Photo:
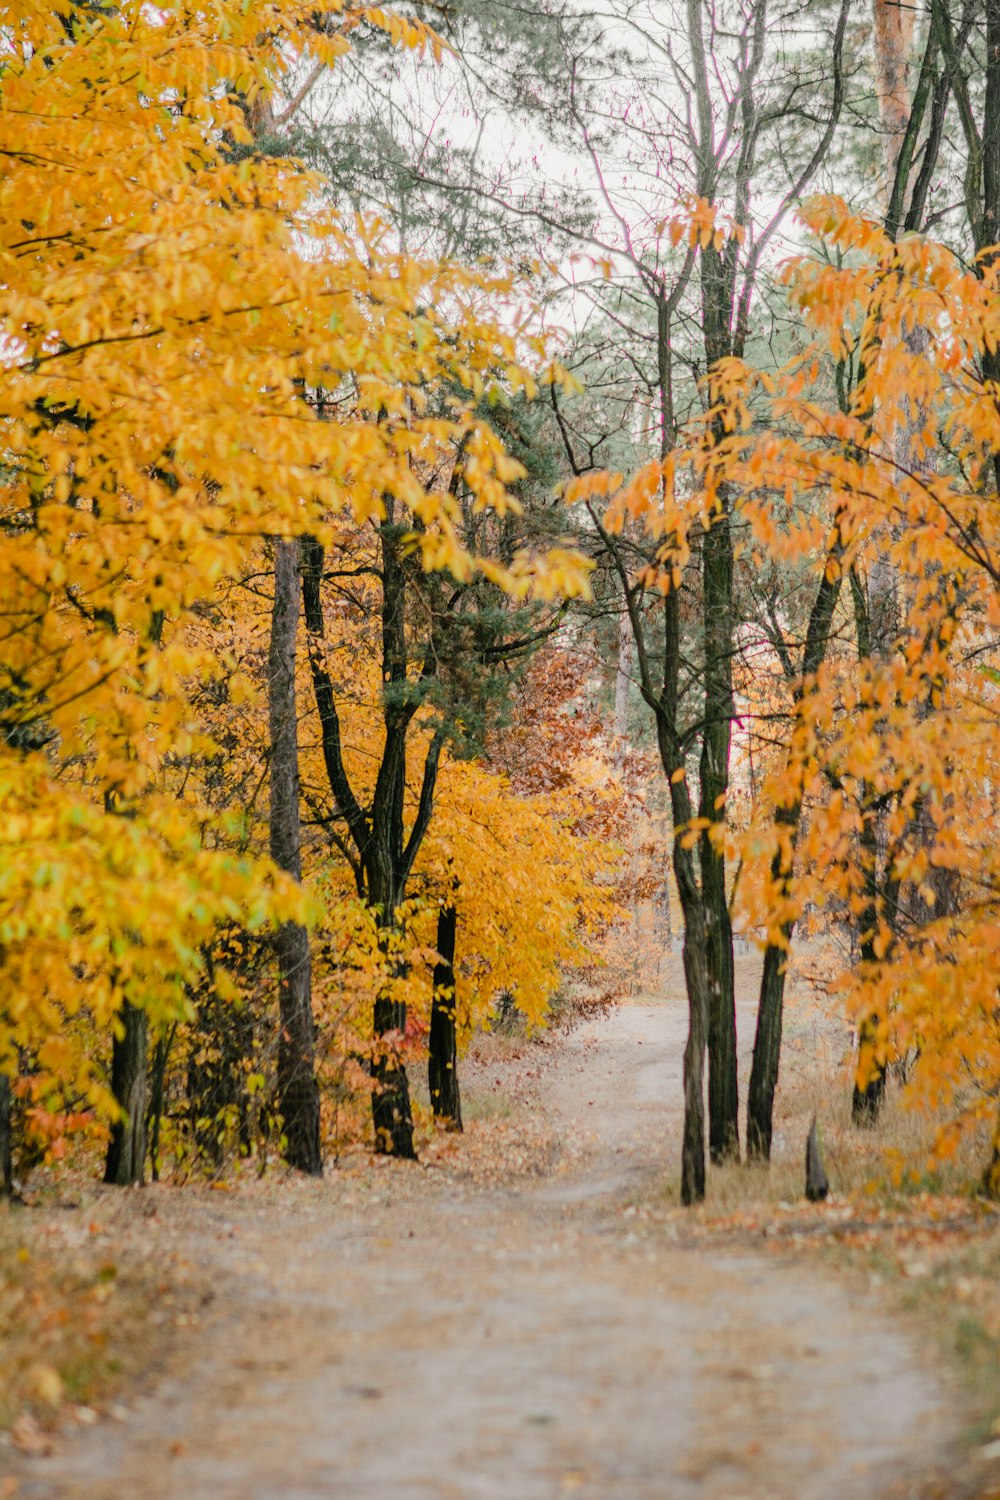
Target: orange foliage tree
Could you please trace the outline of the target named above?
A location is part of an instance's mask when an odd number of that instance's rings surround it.
[[[424,564],[463,576],[475,565],[458,537],[450,500],[413,456],[474,443],[477,462],[467,481],[483,508],[507,505],[505,458],[472,410],[498,369],[515,382],[525,342],[487,320],[472,294],[480,279],[455,268],[409,262],[323,208],[319,180],[294,161],[256,155],[247,117],[273,92],[290,60],[306,54],[332,64],[361,20],[385,26],[404,45],[434,45],[426,29],[343,3],[124,4],[98,8],[30,3],[0,8],[3,56],[0,317],[3,339],[0,679],[0,800],[5,854],[0,882],[0,937],[6,998],[0,1033],[1,1068],[54,1141],[70,1113],[104,1113],[130,1128],[118,1152],[128,1174],[141,1173],[141,1100],[111,1102],[85,1019],[144,1042],[147,1017],[162,1025],[189,1013],[189,994],[220,924],[257,930],[305,911],[297,886],[244,846],[182,768],[212,752],[191,703],[191,683],[232,678],[195,627],[263,536],[328,535],[336,516],[376,520],[394,496]],[[332,421],[302,396],[305,390],[349,388],[352,400]],[[512,562],[502,579],[521,589],[548,573],[547,560]],[[427,413],[423,391],[444,380],[454,394],[446,409]],[[545,588],[575,574],[564,558]]]
[[[944,246],[914,235],[898,242],[836,200],[816,200],[804,220],[830,254],[798,258],[786,271],[790,299],[802,317],[806,346],[793,365],[767,381],[735,363],[720,372],[719,407],[731,432],[721,470],[741,488],[741,511],[759,558],[810,557],[815,574],[812,610],[788,691],[789,735],[784,753],[773,761],[741,850],[745,860],[741,895],[766,937],[765,969],[778,976],[803,907],[849,913],[858,926],[860,958],[841,983],[861,1038],[855,1102],[878,1100],[889,1061],[908,1058],[911,1094],[950,1108],[940,1142],[944,1151],[960,1129],[996,1111],[1000,1089],[1000,1010],[997,999],[998,865],[992,827],[998,766],[996,628],[1000,614],[995,454],[1000,450],[1000,415],[995,384],[982,370],[1000,341],[997,261],[987,252],[971,269]],[[866,577],[888,556],[895,579],[897,630],[888,652],[874,651],[869,632]],[[777,1052],[766,1060],[768,1091],[750,1099],[750,1137],[766,1155]],[[760,1027],[780,1038],[781,990],[762,991]],[[996,1141],[986,1187],[997,1192]]]

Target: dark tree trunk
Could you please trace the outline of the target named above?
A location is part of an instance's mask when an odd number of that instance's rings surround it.
[[[682,1149],[681,1201],[686,1207],[704,1200],[706,1183],[704,1124],[704,1067],[708,1025],[708,979],[705,958],[705,936],[699,901],[697,908],[685,912],[685,933],[683,945],[683,959],[689,1008],[689,1029],[684,1055],[684,1092],[685,1106]]]
[[[270,799],[270,853],[277,865],[300,881],[301,861],[295,662],[300,599],[299,544],[294,540],[275,541],[275,581],[269,663]],[[289,921],[280,928],[275,940],[279,979],[280,1033],[278,1063],[278,1095],[284,1126],[286,1159],[294,1167],[310,1175],[321,1176],[319,1091],[315,1075],[315,1042],[311,998],[311,959],[308,932],[303,925]]]
[[[314,1067],[315,1044],[311,1006],[311,960],[308,932],[301,924],[289,922],[280,928],[275,940],[279,974],[281,1031],[278,1060],[278,1091],[284,1129],[286,1158],[290,1165],[309,1175],[322,1176],[319,1093]]]
[[[854,1086],[852,1098],[852,1123],[859,1128],[873,1127],[878,1122],[884,1101],[886,1084],[886,1071],[884,1063],[878,1056],[881,1020],[875,1013],[863,1018],[859,1028],[859,1075]]]
[[[874,789],[866,782],[862,782],[861,805],[860,860],[866,901],[860,917],[861,963],[863,968],[877,962],[875,942],[880,920],[878,877],[879,841],[885,829],[873,807]],[[857,1127],[874,1126],[880,1114],[885,1094],[885,1060],[880,1054],[879,1041],[881,1018],[874,1012],[861,1019],[859,1027],[859,1054],[852,1100],[852,1122]],[[851,577],[852,597],[856,624],[859,658],[864,659],[876,655],[887,656],[889,645],[887,637],[879,637],[873,628],[870,603],[866,601],[857,575],[852,569]]]
[[[0,1073],[0,1191],[5,1198],[12,1198],[14,1189],[12,1161],[11,1118],[11,1093],[10,1080],[6,1073]]]
[[[858,1063],[852,1098],[852,1123],[859,1128],[873,1127],[878,1121],[884,1101],[886,1085],[886,1067],[882,1034],[882,1018],[874,1011],[861,1018],[858,1034]],[[869,887],[869,903],[861,917],[863,937],[861,952],[862,966],[868,966],[876,961],[873,937],[878,918],[874,892],[875,829],[871,821],[867,819],[862,836],[866,883]]]
[[[1000,1202],[1000,1111],[998,1111],[993,1140],[991,1159],[984,1172],[981,1188],[983,1195],[995,1202]]]
[[[125,1001],[120,1014],[123,1036],[113,1035],[111,1090],[123,1116],[113,1124],[106,1158],[104,1183],[124,1186],[144,1182],[146,1105],[148,1042],[148,1024],[146,1012]]]
[[[149,1149],[152,1181],[159,1181],[159,1148],[164,1099],[166,1068],[176,1028],[174,1024],[167,1033],[159,1038],[154,1049],[150,1106],[149,1113]]]
[[[858,1059],[852,1099],[852,1122],[858,1128],[872,1127],[878,1122],[884,1100],[886,1080],[886,1066],[882,1041],[882,1017],[874,1011],[861,1018],[858,1031]],[[861,860],[866,900],[860,919],[862,969],[871,968],[878,960],[875,942],[880,917],[878,893],[878,840],[880,830],[874,814],[864,812],[860,838]],[[865,785],[862,805],[871,801],[871,790]]]
[[[669,790],[674,831],[672,854],[674,875],[683,917],[684,933],[682,952],[689,1012],[689,1027],[684,1056],[684,1119],[682,1143],[681,1200],[687,1206],[704,1200],[706,1177],[704,1112],[704,1071],[709,1019],[709,981],[706,951],[705,910],[697,876],[693,849],[684,847],[685,831],[692,818],[692,801],[684,770],[684,759],[677,727],[681,649],[681,621],[679,592],[673,589],[664,599],[664,679],[661,693],[656,703],[658,744]]]
[[[823,1165],[819,1141],[817,1117],[814,1113],[807,1139],[805,1162],[806,1186],[806,1197],[811,1203],[825,1200],[829,1193],[829,1182]]]
[[[437,947],[439,958],[433,973],[433,993],[429,1045],[429,1083],[431,1103],[435,1118],[453,1131],[463,1130],[457,1063],[456,987],[455,968],[457,913],[453,903],[441,909],[438,916]]]
[[[766,945],[759,995],[757,1024],[747,1106],[747,1153],[750,1160],[766,1160],[770,1158],[774,1100],[779,1072],[786,973],[795,923],[789,920],[782,924],[780,941]],[[829,538],[823,576],[811,608],[799,680],[795,690],[799,729],[802,725],[801,708],[806,695],[812,691],[815,675],[825,658],[834,611],[839,597],[844,549],[839,513]],[[790,803],[776,810],[775,821],[783,840],[772,860],[770,876],[784,899],[790,894],[802,808],[801,792],[795,792]],[[801,753],[793,738],[786,778],[793,788],[798,784],[796,767]]]
[[[739,1158],[738,1098],[733,941],[727,896],[725,856],[705,831],[700,840],[701,889],[704,912],[706,974],[708,995],[709,1121],[709,1151],[713,1163]],[[712,823],[723,821],[728,790],[733,708],[732,683],[732,548],[728,514],[724,512],[711,523],[703,540],[703,629],[705,660],[705,717],[700,764],[700,815]]]
[[[783,999],[788,951],[770,943],[765,951],[759,996],[757,1022],[747,1105],[747,1154],[749,1160],[768,1160],[771,1152],[773,1121],[773,1106],[779,1071],[783,1020]]]
[[[402,966],[393,958],[388,986],[376,999],[374,1007],[374,1030],[375,1046],[372,1075],[376,1086],[372,1094],[372,1115],[376,1152],[415,1161],[412,1114],[407,1075],[400,1050],[405,1033],[407,1011],[405,1002],[396,998],[394,981],[402,977]]]

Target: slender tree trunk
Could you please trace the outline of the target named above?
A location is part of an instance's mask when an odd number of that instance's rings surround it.
[[[673,826],[672,865],[683,919],[683,958],[690,1025],[684,1053],[684,1117],[681,1171],[681,1199],[685,1207],[704,1200],[706,1177],[704,1112],[704,1070],[708,1031],[709,1001],[704,908],[696,871],[694,849],[684,847],[692,810],[681,745],[677,730],[678,692],[681,646],[680,600],[676,590],[671,590],[664,600],[664,681],[659,700],[654,699],[659,751],[669,790]]]
[[[709,1027],[708,974],[705,961],[705,923],[699,901],[684,917],[684,976],[688,994],[688,1039],[684,1049],[684,1140],[681,1147],[681,1201],[687,1208],[705,1198],[705,1053]]]
[[[433,973],[433,994],[429,1046],[429,1083],[431,1103],[435,1118],[451,1130],[462,1131],[461,1103],[457,1066],[458,1058],[457,1049],[455,951],[456,947],[457,913],[453,903],[441,908],[438,916],[437,947],[439,958]]]
[[[852,1096],[852,1122],[855,1127],[861,1128],[872,1127],[877,1124],[884,1103],[886,1084],[886,1070],[884,1062],[880,1058],[881,1036],[881,1018],[875,1014],[868,1014],[862,1020],[859,1027],[859,1052],[856,1079]]]
[[[875,81],[882,141],[885,194],[888,199],[896,173],[896,167],[910,115],[909,74],[909,54],[913,36],[914,8],[897,0],[873,0]]]
[[[148,1024],[146,1012],[125,1001],[119,1017],[123,1029],[121,1037],[113,1035],[111,1091],[123,1114],[113,1125],[106,1158],[104,1182],[121,1186],[143,1182],[146,1147],[146,1099],[148,1060]]]
[[[631,625],[627,609],[623,609],[619,622],[617,661],[615,688],[614,730],[617,747],[616,754],[620,762],[623,757],[627,741],[628,709],[633,664],[634,646]]]
[[[858,1061],[852,1099],[852,1123],[858,1127],[873,1126],[878,1120],[884,1100],[886,1083],[886,1065],[883,1032],[883,1019],[877,1012],[870,1012],[860,1021]],[[863,968],[873,966],[878,960],[875,943],[879,920],[877,876],[878,834],[874,813],[864,817],[860,841],[866,904],[860,919],[862,936],[861,961]]]
[[[406,1003],[398,997],[397,987],[406,970],[392,951],[396,929],[383,929],[389,960],[389,981],[375,1000],[373,1022],[375,1045],[372,1074],[376,1086],[372,1094],[372,1114],[376,1152],[415,1161],[412,1114],[407,1076],[401,1050],[406,1024]]]
[[[270,750],[270,853],[276,864],[297,880],[301,880],[301,857],[295,665],[300,599],[299,543],[293,539],[275,541],[275,586],[268,668]],[[278,963],[280,1028],[278,1066],[278,1095],[284,1124],[286,1160],[294,1167],[311,1175],[322,1175],[319,1094],[315,1073],[315,1043],[311,996],[311,955],[307,929],[299,923],[285,922],[276,934],[275,949]]]
[[[982,1182],[982,1192],[989,1199],[996,1202],[1000,1202],[1000,1111],[998,1111],[993,1140],[991,1159],[985,1170]]]
[[[8,1199],[12,1197],[14,1189],[13,1180],[11,1126],[11,1093],[10,1080],[6,1073],[0,1073],[0,1193]]]
[[[708,988],[709,1150],[713,1163],[739,1158],[737,1052],[733,941],[726,885],[725,856],[705,831],[700,838],[701,889],[704,914],[706,975]],[[732,676],[732,547],[728,513],[722,512],[705,533],[703,544],[703,632],[705,655],[705,719],[700,766],[700,815],[713,823],[723,822],[728,791],[733,709]]]
[[[885,1062],[879,1044],[882,1020],[876,1012],[863,1017],[859,1025],[859,1052],[852,1098],[852,1120],[855,1126],[870,1126],[876,1123],[883,1103],[885,1088]],[[881,831],[877,813],[872,808],[873,788],[863,781],[860,796],[862,822],[859,840],[862,875],[866,902],[860,917],[861,949],[861,965],[871,965],[877,961],[875,939],[879,923],[878,880],[879,847]],[[851,569],[851,588],[855,619],[859,658],[863,660],[879,653],[884,643],[878,643],[872,627],[870,595],[866,601],[857,572]]]
[[[747,1151],[749,1160],[769,1160],[772,1137],[773,1106],[779,1073],[786,971],[795,924],[788,919],[781,925],[781,941],[766,945],[759,994],[757,1024],[747,1106]],[[838,513],[830,535],[822,578],[811,608],[798,686],[795,690],[798,730],[804,729],[803,704],[826,654],[833,617],[840,594],[844,548],[841,530],[842,518]],[[802,809],[802,796],[799,790],[786,806],[778,808],[774,819],[785,840],[780,842],[771,864],[771,878],[783,900],[790,895]],[[798,787],[798,767],[804,753],[794,737],[787,762],[786,783]]]
[[[779,1074],[783,1019],[783,1004],[786,970],[792,933],[790,922],[787,926],[786,947],[769,943],[765,950],[758,1004],[757,1023],[747,1104],[747,1154],[749,1160],[768,1160],[771,1152],[774,1098]]]
[[[407,683],[406,578],[402,555],[403,531],[395,521],[395,500],[386,495],[386,517],[380,528],[382,564],[382,666],[386,695],[383,706],[385,741],[372,802],[372,847],[367,858],[369,902],[380,916],[389,956],[390,983],[374,1002],[375,1058],[373,1072],[378,1087],[371,1097],[376,1151],[415,1160],[409,1087],[402,1050],[406,1024],[406,1003],[399,996],[397,982],[405,970],[391,951],[397,934],[397,912],[405,891],[408,843],[404,826],[408,729],[413,711],[404,698]]]
[[[164,1101],[166,1069],[176,1029],[176,1023],[169,1031],[158,1039],[154,1049],[148,1131],[149,1137],[149,1149],[152,1181],[159,1181],[159,1155],[160,1135]]]

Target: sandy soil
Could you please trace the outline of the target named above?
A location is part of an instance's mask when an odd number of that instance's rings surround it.
[[[266,1199],[203,1193],[197,1198],[146,1190],[146,1231],[174,1255],[179,1244],[216,1293],[197,1328],[121,1418],[75,1433],[47,1458],[19,1459],[20,1497],[195,1497],[384,1500],[774,1500],[923,1495],[959,1423],[952,1394],[877,1307],[822,1265],[673,1244],[644,1224],[634,1205],[676,1158],[684,1013],[680,1006],[626,1005],[540,1050],[547,1064],[532,1082],[559,1148],[544,1173],[485,1180],[428,1165],[331,1174],[323,1184],[287,1184]],[[502,1093],[509,1081],[500,1063],[474,1085]],[[505,1071],[524,1080],[524,1061]]]

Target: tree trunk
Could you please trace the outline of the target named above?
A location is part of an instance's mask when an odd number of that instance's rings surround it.
[[[0,1073],[0,1193],[9,1200],[13,1195],[12,1142],[11,1137],[11,1093],[10,1080],[6,1073]]]
[[[699,839],[708,1003],[709,1111],[709,1152],[714,1163],[739,1157],[737,1052],[733,941],[726,885],[725,856],[705,831]],[[700,764],[700,815],[713,823],[724,821],[729,779],[733,708],[732,679],[732,547],[728,513],[724,511],[709,525],[703,540],[703,632],[705,656],[705,717]],[[720,489],[720,504],[727,500]]]
[[[787,919],[781,926],[781,942],[769,943],[765,951],[759,995],[757,1025],[747,1107],[747,1158],[767,1161],[770,1157],[774,1098],[779,1074],[786,969],[795,925]],[[811,607],[799,682],[795,692],[797,711],[797,731],[804,728],[802,706],[826,653],[833,617],[840,592],[844,547],[839,512],[827,543],[827,554],[821,582]],[[790,895],[802,808],[801,788],[795,770],[802,758],[802,750],[793,738],[787,763],[786,782],[796,789],[789,805],[777,808],[775,822],[787,840],[779,843],[769,872],[783,899]]]
[[[681,649],[681,622],[679,594],[673,589],[664,599],[664,686],[657,705],[657,731],[660,756],[668,784],[673,825],[673,868],[683,919],[684,936],[682,949],[689,1014],[689,1027],[684,1056],[684,1095],[685,1105],[682,1147],[681,1200],[686,1207],[703,1200],[705,1193],[704,1068],[708,1029],[708,981],[704,906],[698,882],[693,849],[685,847],[692,809],[680,739],[677,733],[678,690]]]
[[[805,1163],[806,1197],[811,1203],[825,1200],[829,1193],[829,1182],[823,1164],[819,1141],[817,1117],[814,1113],[807,1139]]]
[[[293,539],[275,541],[275,586],[268,668],[270,751],[270,853],[276,864],[297,880],[301,880],[301,858],[295,667],[299,607],[299,543]],[[278,964],[280,1028],[278,1064],[278,1097],[284,1125],[285,1155],[290,1165],[310,1175],[322,1175],[319,1092],[315,1076],[315,1042],[311,998],[311,959],[308,932],[300,923],[284,923],[274,939]]]
[[[883,1018],[874,1010],[862,1018],[859,1026],[857,1067],[852,1099],[852,1122],[857,1127],[870,1127],[877,1123],[884,1100],[886,1081],[886,1067],[882,1034]],[[878,922],[877,887],[877,832],[873,817],[867,817],[863,824],[861,837],[862,857],[868,902],[861,916],[861,964],[870,967],[877,962],[874,940]]]
[[[168,1032],[158,1039],[154,1050],[150,1107],[149,1112],[149,1149],[152,1181],[159,1181],[159,1148],[164,1099],[166,1068],[176,1029],[176,1022]]]
[[[375,1050],[372,1073],[376,1086],[372,1096],[372,1113],[376,1153],[417,1160],[413,1140],[413,1123],[407,1076],[400,1049],[406,1026],[406,1003],[395,996],[395,984],[403,975],[403,967],[396,958],[390,964],[390,980],[376,999],[374,1007],[374,1024]]]
[[[991,1160],[984,1173],[981,1188],[983,1194],[992,1201],[1000,1203],[1000,1111],[998,1114],[993,1139]]]
[[[704,925],[699,903],[697,908],[686,911],[683,959],[689,1007],[689,1028],[684,1055],[684,1093],[685,1107],[682,1149],[681,1201],[686,1207],[704,1200],[706,1183],[704,1124],[704,1066],[708,1027],[708,979],[706,962]]]
[[[914,8],[897,0],[873,0],[875,81],[881,133],[886,197],[888,198],[896,173],[896,167],[910,115],[909,76],[909,53],[913,34]]]
[[[146,1139],[146,1102],[148,1039],[148,1021],[144,1011],[125,1001],[119,1017],[123,1030],[121,1037],[113,1035],[111,1090],[123,1116],[113,1124],[106,1158],[104,1183],[123,1186],[143,1182]]]
[[[634,644],[630,620],[627,609],[623,609],[619,619],[618,646],[615,688],[614,731],[616,743],[616,755],[620,763],[624,755],[627,742],[628,708],[633,664]]]
[[[779,1072],[783,1019],[783,1001],[788,951],[770,943],[765,951],[759,996],[757,1022],[747,1105],[747,1154],[749,1160],[769,1160],[772,1141],[773,1104]]]
[[[873,788],[863,780],[860,801],[862,820],[859,838],[861,864],[866,902],[859,919],[862,967],[877,963],[875,940],[879,924],[878,864],[880,839],[884,841],[884,822],[872,807],[874,797]],[[881,1110],[885,1089],[885,1059],[880,1055],[879,1040],[882,1022],[878,1014],[873,1012],[861,1019],[859,1027],[859,1048],[852,1102],[852,1122],[857,1128],[875,1125]],[[857,573],[851,570],[851,585],[859,655],[862,660],[882,653],[885,643],[877,640],[872,630],[870,600],[866,602]]]
[[[873,1127],[878,1122],[884,1101],[886,1082],[886,1070],[884,1061],[880,1058],[881,1020],[879,1016],[873,1013],[863,1018],[859,1028],[859,1053],[856,1078],[852,1098],[852,1124],[859,1128]]]
[[[439,958],[433,972],[433,994],[429,1046],[429,1083],[431,1103],[435,1118],[451,1130],[463,1130],[457,1063],[456,987],[455,960],[457,913],[454,904],[441,908],[438,916],[437,947]]]

